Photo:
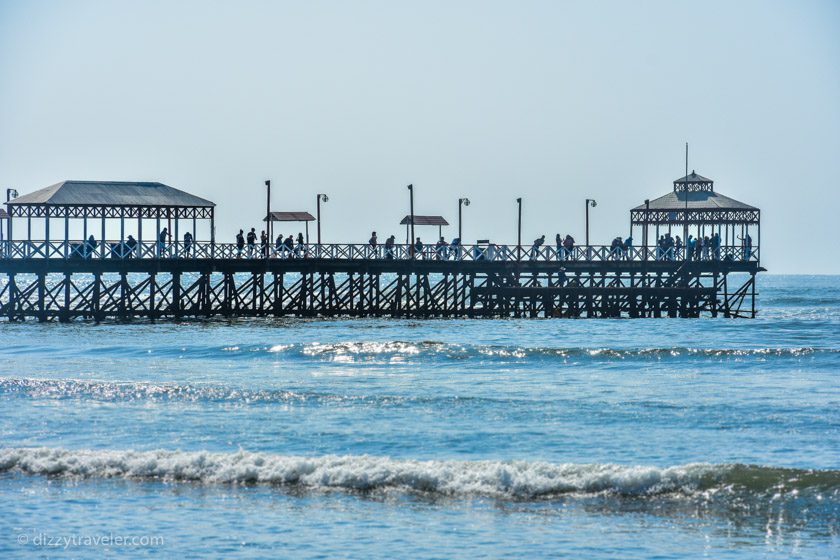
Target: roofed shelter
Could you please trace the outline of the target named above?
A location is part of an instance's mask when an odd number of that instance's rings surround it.
[[[653,200],[648,200],[631,210],[631,235],[635,226],[642,227],[642,246],[655,245],[662,229],[670,233],[676,227],[675,235],[702,237],[716,233],[720,235],[722,248],[725,254],[736,252],[725,250],[743,246],[743,241],[750,233],[752,227],[757,239],[755,244],[750,247],[750,255],[744,255],[745,260],[752,257],[759,261],[760,251],[760,212],[758,208],[726,196],[714,190],[714,181],[693,172],[673,182],[673,191]],[[651,227],[655,237],[649,243],[649,236]]]
[[[271,225],[275,222],[305,222],[305,239],[307,245],[309,241],[308,222],[315,221],[315,217],[310,213],[305,211],[293,212],[285,212],[271,211],[268,216],[264,221],[270,221]],[[273,228],[272,226],[269,236],[273,238]]]
[[[442,236],[442,226],[448,226],[449,224],[442,216],[426,215],[414,215],[414,226],[426,226],[430,225],[439,227],[439,237]],[[401,225],[406,225],[406,234],[407,244],[411,244],[415,241],[410,239],[409,227],[412,223],[412,215],[406,215],[400,222]]]
[[[138,256],[162,256],[161,249],[175,257],[181,250],[181,220],[191,220],[193,241],[197,240],[197,220],[209,220],[209,234],[212,252],[214,244],[214,203],[176,188],[156,182],[64,181],[11,200],[7,204],[10,219],[8,223],[8,239],[13,242],[13,221],[25,217],[27,225],[26,250],[44,257],[69,257],[72,250],[85,247],[84,256],[93,256],[86,251],[96,251],[97,247],[88,246],[87,239],[95,230],[87,228],[89,220],[97,220],[100,226],[98,248],[100,258],[108,256],[106,236],[106,221],[119,220],[120,242],[110,247],[122,246],[126,238],[126,220],[137,220]],[[83,244],[70,245],[70,220],[81,220],[83,225]],[[51,220],[63,219],[62,243],[54,243],[50,235]],[[44,219],[44,240],[40,242],[32,240],[32,219]],[[146,237],[152,241],[143,245],[143,220],[155,220],[155,231]],[[163,224],[164,220],[170,240],[174,235],[175,243],[170,246],[157,243]]]

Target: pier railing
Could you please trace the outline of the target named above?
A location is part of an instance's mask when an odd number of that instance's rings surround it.
[[[708,260],[759,261],[758,246],[736,246],[708,247],[687,256],[685,248],[633,247],[627,249],[601,245],[579,246],[568,248],[545,245],[539,247],[487,244],[438,247],[434,245],[425,245],[421,248],[403,244],[372,246],[368,244],[324,244],[272,245],[266,248],[258,244],[240,247],[233,243],[215,243],[200,241],[188,244],[181,243],[107,241],[91,243],[87,241],[8,240],[0,242],[0,259],[252,259],[318,259],[341,260],[421,260],[466,261],[658,261]]]

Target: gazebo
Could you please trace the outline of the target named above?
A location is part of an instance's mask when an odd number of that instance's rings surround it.
[[[448,226],[449,224],[442,216],[426,215],[414,215],[414,226],[438,226],[439,230],[439,237],[442,236],[442,226]],[[406,238],[409,245],[413,244],[414,240],[410,238],[410,226],[412,222],[412,218],[411,215],[407,215],[401,220],[400,224],[406,226]]]
[[[653,200],[648,200],[631,210],[631,236],[636,225],[642,228],[642,246],[654,245],[663,231],[684,236],[693,235],[699,238],[716,233],[720,234],[722,255],[737,255],[744,260],[760,260],[760,209],[714,191],[714,181],[693,172],[673,182],[673,191]],[[756,235],[756,243],[744,243],[753,227]],[[654,235],[653,243],[648,243],[652,227]],[[739,255],[739,249],[745,250]]]
[[[315,220],[315,217],[310,213],[305,211],[295,212],[287,212],[271,211],[268,216],[264,221],[270,222],[268,225],[270,239],[271,238],[273,242],[273,222],[304,222],[305,226],[305,240],[308,246],[309,241],[308,223]]]
[[[214,247],[214,203],[186,192],[158,182],[74,181],[64,181],[9,201],[8,239],[14,243],[13,226],[16,219],[26,218],[26,242],[21,250],[15,250],[15,256],[34,256],[67,258],[71,256],[92,257],[98,252],[99,257],[151,256],[160,257],[165,252],[177,257],[183,247],[179,243],[181,230],[182,220],[189,220],[194,243],[197,239],[197,220],[209,220],[210,257]],[[125,254],[126,220],[136,220],[136,229],[128,224],[137,235],[136,251],[133,247],[130,254]],[[119,221],[120,241],[116,243],[106,241],[106,222]],[[82,221],[83,242],[70,243],[70,220]],[[175,236],[174,252],[169,252],[166,243],[157,243],[164,223],[168,233]],[[44,221],[44,239],[37,241],[32,239],[32,219]],[[143,244],[143,224],[145,220],[155,220],[153,235],[146,235],[153,241]],[[88,228],[91,220],[99,221],[99,242],[91,245],[87,239],[95,230]],[[56,219],[61,220],[61,236],[58,243],[51,238],[51,225]]]

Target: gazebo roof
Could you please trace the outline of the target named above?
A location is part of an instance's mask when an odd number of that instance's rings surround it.
[[[686,209],[686,196],[688,196],[688,202],[687,206],[689,210],[757,210],[757,208],[713,191],[680,191],[671,193],[649,201],[649,207],[650,211],[677,211]],[[632,209],[636,211],[646,211],[646,205],[642,204]]]
[[[690,183],[688,184],[697,183],[713,183],[713,181],[703,176],[698,174],[692,169],[692,173],[674,181],[675,184],[679,184]]]
[[[414,225],[448,226],[450,224],[441,216],[430,216],[414,215]],[[406,215],[399,224],[403,225],[407,225],[411,224],[411,215]]]
[[[0,220],[7,219],[9,218],[9,215],[5,209],[0,208]]]
[[[274,222],[305,222],[314,221],[315,219],[310,213],[305,211],[299,212],[285,212],[271,211],[269,215],[270,220]],[[265,218],[263,221],[267,221]]]
[[[211,208],[215,206],[213,202],[158,182],[75,181],[64,181],[11,200],[9,205],[43,206],[94,206],[117,207],[155,207],[178,208]]]

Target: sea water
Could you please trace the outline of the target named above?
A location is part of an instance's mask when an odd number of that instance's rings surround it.
[[[0,557],[65,556],[264,557],[474,557],[771,558],[840,556],[840,277],[760,276],[758,319],[542,320],[253,319],[147,323],[0,324]]]

